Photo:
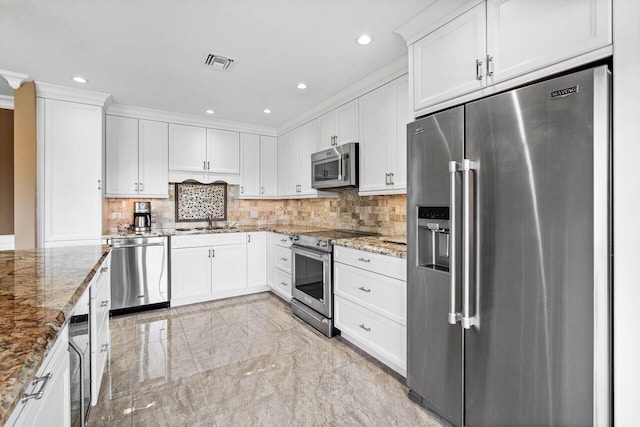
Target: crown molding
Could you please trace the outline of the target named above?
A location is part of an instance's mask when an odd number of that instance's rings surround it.
[[[88,91],[80,89],[67,87],[41,82],[36,81],[36,96],[40,98],[56,99],[59,100],[81,103],[106,107],[111,103],[111,95],[104,93]]]
[[[330,111],[356,99],[384,85],[408,73],[408,55],[404,54],[403,56],[380,68],[339,92],[319,103],[311,109],[306,111],[293,119],[288,121],[278,129],[278,135],[281,135],[294,129]]]
[[[106,114],[116,116],[120,116],[179,124],[210,128],[262,135],[269,136],[277,136],[275,128],[241,122],[230,121],[213,118],[200,117],[182,113],[169,112],[126,105],[120,104],[111,104],[106,110]]]
[[[18,73],[6,70],[0,70],[0,76],[4,77],[12,88],[15,90],[19,88],[23,81],[27,80],[29,76],[26,74]]]
[[[0,108],[13,110],[14,108],[14,97],[5,95],[0,95]]]

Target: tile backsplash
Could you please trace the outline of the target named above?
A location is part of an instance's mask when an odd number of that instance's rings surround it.
[[[293,225],[304,225],[314,227],[347,229],[376,232],[387,235],[404,235],[406,231],[406,195],[370,196],[359,196],[357,190],[344,190],[337,193],[338,197],[317,199],[255,200],[238,199],[238,186],[229,185],[227,195],[227,220],[242,226],[264,225],[277,223]],[[133,199],[105,198],[104,233],[114,232],[120,224],[128,224],[133,221],[133,201],[150,200],[152,208],[152,221],[155,228],[191,227],[199,225],[193,222],[185,223],[176,223],[175,212],[175,184],[169,184],[169,199]]]

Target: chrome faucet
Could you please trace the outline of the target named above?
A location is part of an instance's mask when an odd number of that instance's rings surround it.
[[[213,221],[214,217],[213,214],[207,214],[206,218],[208,222],[208,228],[209,230],[213,229]]]

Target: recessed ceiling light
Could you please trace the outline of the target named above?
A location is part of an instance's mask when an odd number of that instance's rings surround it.
[[[369,44],[372,42],[372,38],[368,35],[366,34],[362,34],[364,35],[360,35],[356,40],[356,44],[364,46]]]
[[[308,86],[304,83],[302,82],[297,84],[297,88],[303,90],[307,88]]]
[[[264,109],[263,112],[263,113],[267,114],[271,114],[272,111],[271,110],[267,108],[268,109]]]
[[[205,112],[208,114],[215,114],[215,111],[211,109],[207,109]]]
[[[76,77],[72,77],[72,80],[78,83],[88,83],[88,80],[80,76],[74,76]]]

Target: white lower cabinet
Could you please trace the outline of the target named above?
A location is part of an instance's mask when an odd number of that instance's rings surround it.
[[[70,401],[70,369],[68,347],[68,328],[66,324],[61,330],[54,345],[38,370],[33,380],[28,386],[25,392],[25,396],[31,396],[24,401],[20,401],[7,422],[6,426],[69,426],[71,422]],[[41,390],[42,396],[36,397]]]
[[[91,405],[94,406],[98,403],[98,397],[104,372],[110,351],[109,311],[111,306],[110,259],[110,254],[102,264],[100,268],[90,283],[90,310],[89,314],[90,318],[90,337],[91,381]]]
[[[406,375],[406,261],[403,259],[340,247],[334,247],[334,309],[335,325],[341,332],[342,337],[356,345],[402,375]]]
[[[267,244],[267,280],[272,292],[276,295],[288,302],[290,301],[292,296],[291,291],[291,252],[290,248],[291,244],[288,236],[284,234],[273,233],[269,233]]]
[[[234,233],[173,236],[171,240],[171,306],[179,306],[269,290],[266,284],[266,232],[256,233]]]

